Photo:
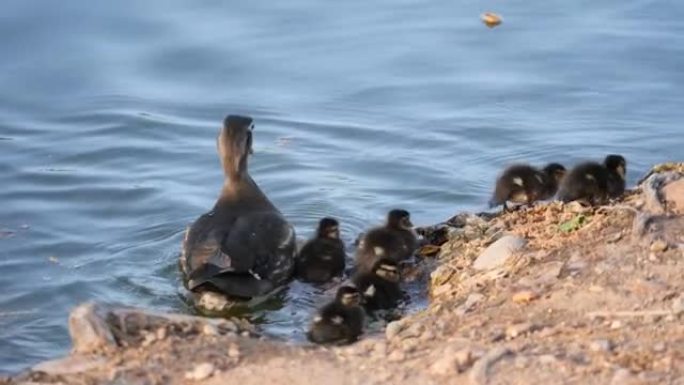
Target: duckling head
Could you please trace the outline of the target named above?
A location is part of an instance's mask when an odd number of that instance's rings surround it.
[[[378,277],[383,280],[395,283],[399,282],[401,277],[400,276],[399,268],[397,262],[390,259],[383,258],[376,262],[372,271]]]
[[[626,173],[626,160],[623,156],[615,154],[608,154],[604,160],[604,165],[608,170],[617,173],[624,181]]]
[[[350,286],[343,286],[338,289],[336,296],[337,301],[345,306],[351,307],[354,306],[359,306],[361,303],[361,296],[357,288]]]
[[[335,218],[325,217],[319,221],[317,232],[317,237],[322,238],[339,239],[340,237],[339,223]]]
[[[566,168],[562,165],[558,163],[548,163],[543,169],[543,171],[546,175],[557,183],[558,183],[562,180],[566,173]]]
[[[413,230],[413,225],[410,219],[410,214],[408,211],[401,209],[393,209],[388,213],[387,222],[387,227],[395,229],[408,230]]]
[[[218,151],[224,171],[231,179],[238,179],[247,171],[247,161],[248,155],[252,153],[252,131],[254,127],[252,118],[244,116],[230,115],[224,119],[223,126],[217,138],[217,145]]]

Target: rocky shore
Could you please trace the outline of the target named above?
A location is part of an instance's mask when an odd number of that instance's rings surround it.
[[[619,202],[596,208],[553,202],[497,216],[461,214],[428,230],[440,238],[413,274],[417,277],[429,276],[429,306],[388,325],[384,334],[369,335],[354,345],[339,347],[300,346],[265,338],[251,325],[236,319],[214,319],[87,304],[77,307],[68,319],[74,348],[69,356],[40,364],[15,377],[0,380],[0,384],[370,384],[663,384],[684,385],[684,162],[658,166]]]

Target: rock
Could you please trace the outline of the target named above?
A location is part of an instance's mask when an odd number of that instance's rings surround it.
[[[417,338],[412,337],[404,339],[401,343],[401,346],[404,351],[408,353],[412,352],[419,346],[419,342]]]
[[[671,307],[673,312],[678,315],[684,313],[684,295],[680,295],[680,296],[674,299]]]
[[[497,347],[490,350],[474,364],[470,372],[469,377],[470,383],[474,385],[483,385],[487,384],[489,367],[491,366],[504,357],[512,354],[511,350],[505,347]]]
[[[456,309],[456,314],[463,315],[470,311],[480,302],[486,297],[480,293],[470,293],[466,299],[463,304]]]
[[[443,355],[438,359],[430,366],[429,370],[433,375],[442,376],[452,375],[457,373],[457,368],[455,358],[449,355]]]
[[[79,355],[75,355],[59,359],[43,362],[31,368],[32,372],[40,372],[52,375],[63,375],[86,372],[92,370],[99,369],[106,366],[106,361],[103,357],[98,357]]]
[[[664,199],[667,203],[668,209],[669,209],[678,214],[684,214],[684,178],[680,178],[680,179],[669,183],[661,189],[661,193]]]
[[[164,327],[160,327],[156,332],[156,337],[158,340],[162,340],[166,338],[167,334],[167,329]]]
[[[521,304],[528,303],[539,297],[539,296],[536,292],[529,290],[524,290],[516,293],[512,296],[512,300],[513,302]]]
[[[666,346],[664,343],[660,342],[658,343],[656,343],[653,347],[653,351],[657,353],[661,353],[665,351],[666,350]]]
[[[403,361],[405,358],[405,353],[401,350],[395,350],[392,353],[391,352],[387,358],[389,362],[396,362]]]
[[[231,344],[228,349],[228,356],[232,358],[239,358],[241,354],[240,350],[238,345],[234,344]]]
[[[615,320],[611,322],[610,327],[612,329],[618,329],[622,327],[622,322],[618,320]]]
[[[653,242],[650,246],[650,250],[655,253],[660,252],[667,250],[668,246],[667,242],[663,241],[662,239],[658,239]]]
[[[202,334],[206,335],[207,336],[215,336],[220,334],[218,328],[215,326],[211,324],[204,324],[202,328]]]
[[[116,340],[105,320],[107,318],[102,314],[105,310],[101,307],[93,303],[86,303],[76,307],[69,315],[69,331],[72,342],[73,350],[78,353],[88,353],[99,350],[107,346],[112,347],[117,345]]]
[[[524,247],[526,243],[526,239],[513,235],[505,235],[485,249],[473,263],[473,268],[480,270],[487,270],[499,267],[505,264],[513,255],[517,251],[518,251]]]
[[[537,325],[532,323],[524,322],[525,323],[520,323],[509,326],[506,330],[506,336],[510,339],[516,338],[519,336],[541,329],[541,327]]]
[[[591,342],[589,346],[589,350],[596,352],[608,352],[612,350],[612,344],[609,340],[605,339],[599,339]]]
[[[621,368],[616,370],[610,383],[610,385],[620,385],[635,384],[636,377],[632,375],[630,371],[624,368]]]
[[[387,340],[390,340],[397,336],[404,328],[403,322],[399,321],[394,321],[389,323],[388,323],[385,330],[385,335]]]
[[[473,361],[473,356],[472,352],[469,348],[465,348],[460,350],[454,354],[454,358],[458,367],[459,372],[462,372],[472,365]]]
[[[185,379],[199,381],[209,378],[213,374],[215,369],[213,364],[206,362],[207,363],[202,363],[195,366],[192,370],[185,373]]]

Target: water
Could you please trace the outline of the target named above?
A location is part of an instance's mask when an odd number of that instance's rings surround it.
[[[84,300],[110,302],[189,312],[179,297],[179,281],[175,265],[184,226],[212,206],[222,180],[213,142],[220,122],[226,113],[245,113],[255,117],[255,155],[251,164],[252,175],[297,228],[300,237],[308,236],[321,215],[340,217],[345,240],[350,242],[360,230],[381,220],[387,209],[398,206],[411,210],[415,224],[438,222],[456,211],[482,209],[501,166],[515,160],[573,162],[615,151],[628,157],[630,183],[656,162],[681,158],[684,93],[684,3],[676,2],[591,0],[536,2],[523,1],[401,0],[317,2],[312,0],[231,2],[221,1],[185,2],[168,0],[99,2],[80,0],[47,1],[5,0],[0,5],[0,238],[0,372],[13,372],[68,351],[66,320],[69,309]],[[286,309],[264,315],[268,328],[276,333],[299,333],[314,302],[307,286],[295,285]],[[503,14],[504,24],[490,31],[480,23],[479,13],[490,10]]]

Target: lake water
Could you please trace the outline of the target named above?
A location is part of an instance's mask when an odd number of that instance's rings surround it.
[[[349,243],[361,229],[380,222],[388,209],[401,206],[411,211],[416,224],[434,223],[458,211],[484,209],[495,177],[504,165],[514,161],[567,163],[615,152],[627,156],[631,184],[655,162],[682,158],[684,109],[684,2],[581,0],[574,1],[356,0],[325,2],[311,0],[273,1],[51,1],[3,0],[0,4],[0,260],[0,372],[15,372],[39,361],[66,353],[69,347],[66,323],[69,308],[89,300],[128,304],[166,310],[189,311],[181,300],[176,262],[184,226],[213,205],[223,178],[215,152],[215,134],[227,113],[247,113],[255,118],[255,154],[250,166],[253,177],[295,225],[301,238],[310,235],[317,219],[326,214],[341,218],[344,237]],[[300,334],[315,300],[300,286],[283,310],[264,314],[267,329],[277,334]],[[505,22],[495,30],[484,27],[478,15],[489,10],[501,13]]]

